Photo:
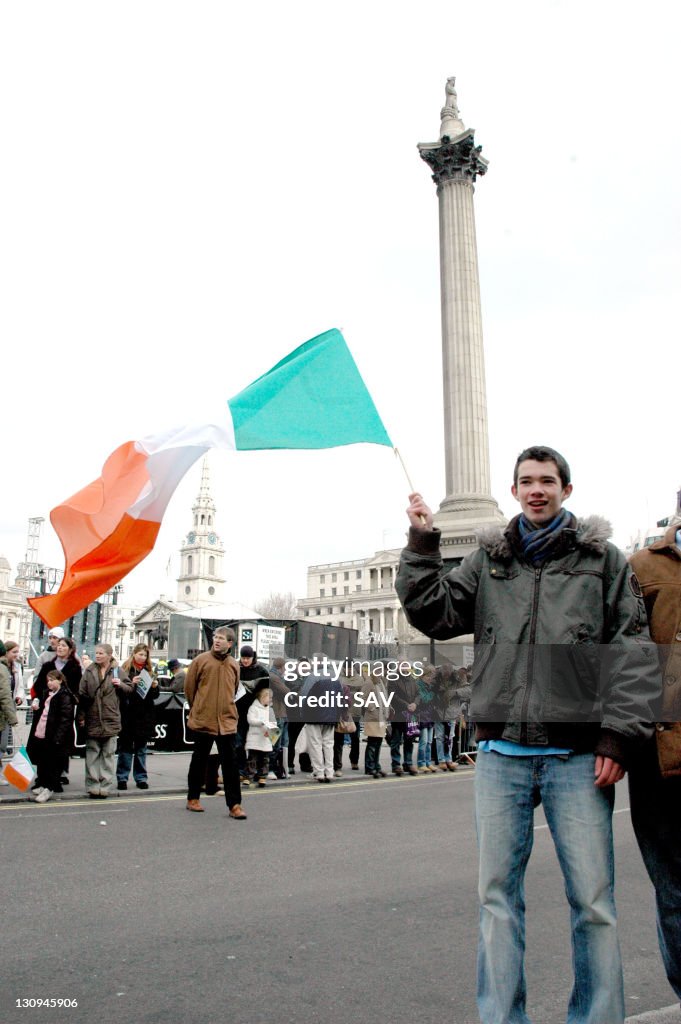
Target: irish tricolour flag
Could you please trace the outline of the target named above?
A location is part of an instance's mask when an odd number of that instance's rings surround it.
[[[12,785],[23,792],[27,791],[35,777],[35,770],[30,760],[25,747],[21,746],[16,752],[12,758],[5,766],[3,770],[3,774],[6,780]]]
[[[363,442],[393,446],[340,331],[333,329],[301,345],[228,402],[223,423],[179,428],[121,444],[106,460],[100,477],[51,511],[51,521],[61,541],[65,557],[64,577],[58,593],[30,599],[29,604],[49,628],[65,621],[120,581],[152,550],[168,503],[180,480],[195,461],[211,448],[238,450],[273,449],[321,449]]]

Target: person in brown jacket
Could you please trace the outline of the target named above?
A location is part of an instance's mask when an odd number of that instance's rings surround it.
[[[212,745],[216,743],[220,759],[225,790],[225,797],[230,817],[243,821],[247,817],[241,807],[241,789],[235,750],[235,740],[238,718],[235,697],[239,683],[239,665],[229,653],[236,635],[228,627],[218,627],[214,632],[212,650],[196,657],[188,668],[185,680],[185,695],[190,707],[187,723],[194,743],[194,748],[188,772],[188,786],[187,809],[196,812],[204,812],[199,797]]]
[[[646,745],[640,756],[632,762],[629,772],[630,803],[633,826],[646,869],[655,888],[660,950],[668,979],[677,996],[681,1000],[681,817],[679,813],[681,806],[681,515],[676,514],[662,539],[635,553],[630,560],[646,606],[652,639],[658,644],[664,683],[661,710],[654,737]]]
[[[121,727],[120,699],[132,693],[133,687],[127,676],[117,665],[111,645],[104,643],[96,645],[95,660],[85,671],[80,680],[79,693],[78,720],[86,735],[85,768],[85,787],[90,798],[106,798],[112,790],[117,740]]]

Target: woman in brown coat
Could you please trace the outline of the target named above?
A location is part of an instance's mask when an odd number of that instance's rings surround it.
[[[108,644],[99,644],[95,651],[95,661],[85,671],[80,683],[78,717],[86,732],[85,783],[86,791],[91,798],[106,798],[112,789],[115,761],[116,742],[121,726],[121,714],[118,694],[132,694],[133,687],[126,675],[118,668],[113,657],[113,648]]]
[[[362,687],[364,731],[367,741],[365,756],[365,774],[370,775],[377,779],[386,777],[386,773],[381,769],[380,760],[380,751],[382,743],[385,737],[388,723],[388,697],[387,690],[383,676],[374,671],[366,679]]]

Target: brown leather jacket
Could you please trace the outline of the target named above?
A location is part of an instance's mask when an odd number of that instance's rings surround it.
[[[222,660],[210,651],[196,657],[188,668],[185,680],[185,695],[191,709],[187,723],[191,730],[217,735],[235,734],[237,730],[238,715],[234,698],[239,682],[239,674],[238,663],[229,655]]]
[[[669,528],[662,539],[634,554],[630,561],[642,592],[648,615],[651,637],[660,647],[661,666],[663,671],[662,720],[656,727],[656,736],[660,766],[663,775],[681,775],[681,551],[676,544],[677,525]]]

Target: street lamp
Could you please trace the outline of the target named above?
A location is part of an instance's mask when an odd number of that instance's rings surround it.
[[[123,662],[123,645],[125,633],[129,625],[122,619],[118,623],[117,627],[120,637],[120,661]]]

